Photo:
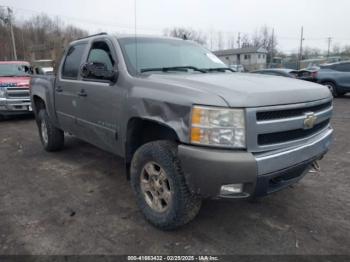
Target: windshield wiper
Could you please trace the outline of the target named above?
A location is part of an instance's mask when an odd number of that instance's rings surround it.
[[[168,72],[169,71],[182,71],[188,69],[192,69],[193,71],[197,71],[202,73],[206,73],[207,71],[203,69],[200,69],[196,67],[192,66],[176,66],[172,67],[168,67],[154,68],[149,68],[141,69],[141,73],[145,72],[156,71]]]
[[[228,67],[219,67],[217,68],[208,68],[202,69],[200,70],[204,70],[208,72],[218,71],[219,72],[224,72],[226,71],[237,72],[232,69]]]

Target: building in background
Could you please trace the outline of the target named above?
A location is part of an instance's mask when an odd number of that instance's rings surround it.
[[[231,49],[214,51],[213,53],[219,58],[227,65],[234,65],[239,64],[243,65],[246,71],[251,71],[266,68],[267,60],[267,50],[261,47],[244,47],[246,48]]]

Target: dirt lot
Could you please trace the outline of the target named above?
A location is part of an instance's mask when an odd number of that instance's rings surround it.
[[[0,123],[0,254],[201,254],[205,253],[216,254],[350,254],[350,177],[349,173],[350,163],[350,97],[336,99],[333,123],[335,130],[335,140],[331,151],[321,163],[322,171],[318,173],[311,173],[295,186],[257,201],[205,201],[198,217],[194,222],[175,232],[162,232],[149,225],[143,218],[137,207],[129,184],[125,177],[122,160],[74,138],[67,139],[65,151],[57,153],[45,153],[40,144],[36,127],[32,118],[7,120]]]

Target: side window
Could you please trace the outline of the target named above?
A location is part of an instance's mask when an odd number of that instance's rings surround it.
[[[345,72],[350,72],[350,63],[344,63],[336,65],[335,70]]]
[[[86,61],[91,62],[95,62],[102,63],[106,65],[108,70],[113,70],[114,64],[115,63],[112,57],[110,49],[108,45],[104,42],[95,42],[92,46],[89,53],[88,60]]]
[[[78,77],[79,72],[83,55],[85,50],[86,44],[77,44],[77,45],[70,47],[70,48],[66,56],[64,64],[62,70],[62,77],[65,78],[73,79],[77,79]]]

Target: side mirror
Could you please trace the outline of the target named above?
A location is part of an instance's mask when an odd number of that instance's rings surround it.
[[[107,66],[105,63],[99,62],[88,62],[83,65],[81,69],[81,75],[83,78],[90,79],[103,80],[107,80],[113,82],[113,83],[117,81],[118,77],[118,72],[113,70],[108,70]]]

